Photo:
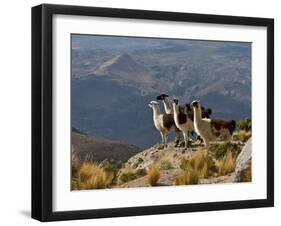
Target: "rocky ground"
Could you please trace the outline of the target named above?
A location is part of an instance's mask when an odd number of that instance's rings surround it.
[[[77,190],[100,188],[126,188],[137,187],[160,186],[183,185],[206,184],[231,183],[236,182],[250,182],[252,179],[252,145],[251,138],[240,140],[233,140],[225,142],[221,141],[212,142],[207,152],[202,144],[194,143],[190,142],[188,149],[184,149],[182,142],[177,145],[171,142],[166,148],[158,144],[150,148],[133,154],[124,161],[111,159],[106,159],[101,162],[95,162],[87,160],[82,162],[76,157],[75,152],[72,155],[72,189]]]
[[[202,146],[194,145],[186,150],[180,147],[174,147],[174,143],[169,143],[168,147],[161,149],[157,145],[141,152],[130,158],[126,163],[123,169],[120,170],[118,174],[121,175],[124,171],[124,170],[129,168],[137,170],[144,170],[148,171],[152,165],[158,165],[160,170],[160,177],[157,183],[157,186],[166,186],[174,184],[174,178],[179,175],[183,174],[183,170],[181,167],[181,163],[183,158],[187,159],[192,157],[198,150],[202,149]],[[235,171],[226,175],[222,175],[212,176],[205,178],[200,178],[199,184],[230,183],[237,181],[242,181],[239,175],[251,166],[251,137],[246,144],[244,143],[232,141],[232,143],[235,143],[240,150],[242,150],[238,157],[237,156]],[[147,175],[142,176],[122,184],[117,187],[143,187],[150,186],[147,182]],[[216,142],[211,145],[211,147],[217,145],[223,142]],[[210,152],[209,155],[213,155]]]

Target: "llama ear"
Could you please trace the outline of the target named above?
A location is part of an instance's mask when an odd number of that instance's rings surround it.
[[[160,95],[155,98],[158,100],[162,100],[164,98],[162,97],[164,96]]]
[[[211,108],[207,108],[206,111],[208,114],[209,115],[213,114],[212,113],[212,112]]]

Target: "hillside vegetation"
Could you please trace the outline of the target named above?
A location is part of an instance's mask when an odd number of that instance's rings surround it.
[[[150,148],[134,154],[125,161],[119,160],[109,159],[99,162],[87,159],[79,163],[79,159],[75,158],[76,152],[73,153],[72,169],[72,189],[76,190],[87,189],[128,187],[165,186],[176,185],[187,185],[217,183],[227,183],[239,181],[244,182],[251,181],[251,146],[248,145],[248,138],[236,136],[235,140],[227,141],[217,141],[212,143],[208,152],[202,146],[197,143],[191,142],[188,149],[184,150],[180,145],[175,146],[174,143],[169,143],[167,148],[163,148],[162,146],[157,144]],[[244,130],[238,130],[236,134],[241,134]],[[238,177],[237,172],[242,172]],[[242,149],[245,153],[241,153]]]

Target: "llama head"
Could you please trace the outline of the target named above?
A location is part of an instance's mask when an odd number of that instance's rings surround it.
[[[158,100],[163,100],[168,97],[170,97],[166,94],[162,94],[158,96],[155,98]]]
[[[159,105],[160,104],[156,101],[149,101],[151,102],[147,105],[151,108],[155,108],[154,107]]]
[[[174,98],[173,101],[173,105],[177,105],[176,106],[179,104],[179,100],[176,98]]]
[[[199,101],[197,100],[196,100],[191,103],[191,104],[194,110],[195,109],[201,109],[201,106]]]

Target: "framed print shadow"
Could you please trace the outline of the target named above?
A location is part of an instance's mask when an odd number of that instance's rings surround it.
[[[32,8],[32,217],[41,221],[48,221],[174,213],[264,207],[274,206],[274,19],[152,11],[43,4]]]

